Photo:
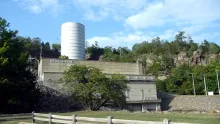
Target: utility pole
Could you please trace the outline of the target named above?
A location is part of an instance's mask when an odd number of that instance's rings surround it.
[[[192,76],[193,84],[194,93],[194,97],[196,95],[195,88],[194,78],[194,74],[192,73],[191,72]]]
[[[120,60],[121,58],[121,46],[120,48]]]
[[[205,92],[205,93],[207,97],[207,92],[206,81],[205,74],[203,74],[204,78],[204,80]]]
[[[141,89],[141,95],[142,103],[144,99],[144,91],[145,90]],[[142,111],[143,113],[144,111],[144,109],[143,102],[141,105]]]
[[[217,80],[218,88],[219,94],[220,96],[220,92],[219,81],[218,74],[219,70],[216,70]]]
[[[42,45],[40,43],[40,61],[42,58]]]
[[[144,98],[144,91],[145,90],[141,89],[141,99],[143,102]]]

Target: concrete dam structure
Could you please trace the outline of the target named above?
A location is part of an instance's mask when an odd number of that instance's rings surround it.
[[[160,104],[161,100],[157,98],[157,93],[155,81],[155,77],[153,76],[144,76],[142,73],[142,66],[138,63],[130,63],[108,62],[91,61],[69,60],[64,60],[49,58],[43,58],[45,59],[41,59],[39,66],[39,78],[43,85],[52,88],[56,90],[58,90],[62,87],[58,82],[63,76],[64,71],[68,69],[72,65],[76,64],[90,66],[99,68],[101,71],[107,75],[110,75],[115,73],[125,75],[129,81],[128,87],[131,89],[125,93],[127,97],[127,101],[128,107],[129,105],[132,110],[144,111],[149,110],[160,110]]]
[[[68,70],[71,66],[76,64],[90,66],[98,68],[105,74],[109,76],[112,74],[121,74],[126,76],[129,81],[128,88],[129,86],[129,90],[125,93],[127,97],[127,102],[128,106],[134,110],[142,111],[151,110],[160,110],[160,101],[157,97],[157,93],[155,81],[155,76],[145,76],[142,74],[143,70],[142,69],[142,65],[138,63],[127,63],[111,62],[89,61],[84,61],[85,57],[85,27],[83,24],[72,22],[67,22],[61,25],[61,55],[68,56],[69,59],[65,60],[50,58],[45,58],[41,59],[38,68],[38,74],[40,82],[45,86],[53,89],[57,91],[62,88],[62,85],[57,82],[62,79],[64,71]]]

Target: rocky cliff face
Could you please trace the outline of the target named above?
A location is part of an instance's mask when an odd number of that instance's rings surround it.
[[[174,61],[174,63],[177,67],[182,65],[185,64],[192,66],[201,65],[205,65],[212,61],[217,59],[218,57],[218,55],[216,54],[210,54],[206,56],[203,55],[201,51],[197,50],[198,51],[194,51],[192,56],[190,57],[189,58],[186,52],[181,52],[177,55],[173,57]],[[157,56],[150,54],[152,55],[147,55],[146,58],[146,62],[148,66],[151,66],[153,63],[154,62],[159,60],[161,58]]]
[[[194,66],[197,65],[203,65],[207,64],[207,62],[205,58],[205,55],[204,57],[200,51],[195,51],[194,50],[193,55],[190,59],[190,65]]]
[[[181,52],[176,56],[174,58],[174,62],[176,66],[179,66],[185,64],[189,64],[189,58],[187,56],[186,52]]]
[[[206,56],[205,56],[200,52],[202,51],[196,50],[198,51],[194,51],[192,57],[188,57],[186,53],[187,52],[181,52],[176,56],[174,58],[174,62],[176,66],[181,66],[179,65],[187,64],[191,66],[201,65],[205,65],[212,61],[217,59],[218,55],[216,54],[210,54]]]

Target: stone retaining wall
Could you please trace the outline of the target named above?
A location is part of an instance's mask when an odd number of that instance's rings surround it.
[[[183,95],[181,96],[175,96],[173,100],[171,102],[169,106],[171,111],[177,111],[181,110],[186,111],[219,111],[220,109],[220,96],[195,96]]]
[[[162,92],[163,93],[159,92],[158,94],[158,98],[161,98],[162,102],[161,103],[161,108],[162,110],[177,111],[220,111],[220,96],[218,95],[213,96],[195,95],[197,96],[189,95],[174,95]]]

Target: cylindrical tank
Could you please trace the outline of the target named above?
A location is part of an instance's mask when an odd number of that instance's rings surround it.
[[[85,26],[83,24],[72,22],[67,22],[63,24],[62,23],[61,30],[61,55],[64,55],[69,57],[69,59],[84,60],[85,56]]]

